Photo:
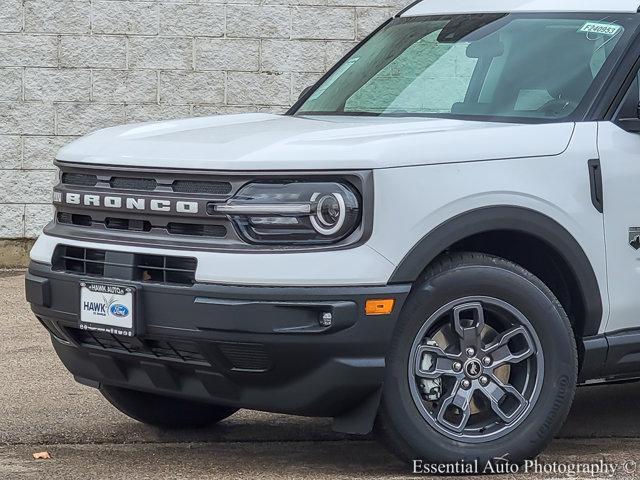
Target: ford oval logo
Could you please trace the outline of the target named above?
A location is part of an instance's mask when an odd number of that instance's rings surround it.
[[[125,317],[129,315],[129,310],[125,305],[119,304],[112,304],[110,308],[110,313],[115,316],[118,317]]]

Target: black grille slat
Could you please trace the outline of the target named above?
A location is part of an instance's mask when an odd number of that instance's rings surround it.
[[[183,360],[184,362],[185,358],[171,343],[167,343],[168,347],[182,360]]]
[[[172,257],[165,257],[145,255],[138,255],[138,260],[137,269],[141,278],[145,278],[149,281],[174,284],[191,284],[195,281],[191,277],[191,271],[195,272],[197,263],[195,259]]]
[[[167,283],[167,279],[166,262],[166,257],[163,257],[163,267],[162,271],[163,279],[163,283]]]
[[[104,350],[179,362],[190,364],[214,366],[207,358],[198,343],[181,340],[160,340],[141,337],[134,340],[122,337],[118,337],[106,332],[90,331],[69,327],[64,327],[65,333],[83,347]],[[264,345],[226,342],[212,342],[218,347],[233,369],[257,372],[263,372],[271,369],[271,358]]]
[[[87,332],[92,341],[96,343],[95,344],[101,347],[102,348],[106,348],[103,344],[95,334],[91,332]]]
[[[145,220],[129,219],[109,217],[105,219],[105,226],[110,229],[125,230],[141,232],[149,232],[152,227],[150,222]]]
[[[202,236],[221,238],[224,238],[227,234],[226,226],[220,225],[188,224],[172,222],[167,225],[167,230],[170,234],[179,235]]]
[[[215,195],[227,195],[231,192],[233,187],[230,182],[214,181],[202,181],[180,180],[173,181],[172,188],[175,193],[195,193]]]
[[[84,330],[68,327],[65,330],[67,334],[83,347],[105,350],[144,356],[151,356],[160,359],[175,360],[187,363],[211,365],[200,352],[197,344],[183,341],[163,341],[141,338],[136,339],[137,345],[133,343],[128,339],[110,334],[111,333]]]
[[[185,285],[193,285],[195,281],[195,273],[197,266],[197,260],[193,258],[134,254],[132,264],[123,264],[122,262],[108,261],[108,251],[66,246],[62,245],[56,248],[53,259],[53,270],[74,274],[98,277],[104,277],[105,267],[116,267],[124,269],[130,268],[133,273],[133,278],[138,281],[160,283],[167,283]],[[121,278],[126,281],[130,278]]]
[[[219,344],[219,348],[222,353],[235,369],[254,371],[265,371],[269,369],[271,364],[270,356],[263,345],[257,344],[227,343]]]
[[[174,193],[180,193],[214,195],[229,195],[233,190],[233,186],[231,182],[218,180],[207,181],[203,180],[169,180],[162,180],[162,185],[167,185]],[[102,181],[101,185],[111,189],[126,190],[151,191],[157,190],[160,185],[159,181],[155,178],[123,176],[114,176]],[[98,175],[72,172],[66,172],[62,174],[62,183],[66,185],[96,187],[100,181]]]
[[[75,225],[82,226],[92,226],[92,219],[90,215],[73,214],[65,212],[57,212],[57,220],[59,223]]]
[[[137,268],[142,268],[146,270],[151,270],[166,271],[178,273],[189,273],[193,271],[189,269],[170,268],[158,267],[144,266],[140,266]]]
[[[197,259],[193,258],[176,257],[166,256],[165,259],[165,267],[169,270],[186,270],[188,271],[195,270],[197,266]]]
[[[118,345],[128,352],[130,353],[131,351],[127,342],[123,342],[118,336],[113,336]]]
[[[95,260],[83,259],[79,259],[75,257],[63,256],[59,257],[64,260],[75,261],[83,261],[83,263],[92,264],[105,264],[105,262],[103,261]],[[128,266],[126,265],[114,263],[110,263],[110,265],[117,266]]]
[[[105,228],[112,230],[120,230],[141,233],[149,233],[154,229],[159,230],[172,235],[177,235],[218,238],[226,238],[228,231],[226,226],[218,224],[201,224],[174,222],[167,223],[166,226],[158,225],[153,225],[150,221],[132,218],[107,217],[102,221],[93,219],[91,216],[61,211],[58,211],[56,215],[57,221],[62,224],[86,227],[92,227],[104,224]]]
[[[83,186],[92,187],[97,185],[98,181],[98,176],[90,174],[70,173],[63,173],[60,181],[64,184],[76,186]]]
[[[145,178],[121,177],[114,177],[109,181],[111,188],[116,189],[130,190],[149,191],[153,191],[157,189],[158,184],[155,179]]]

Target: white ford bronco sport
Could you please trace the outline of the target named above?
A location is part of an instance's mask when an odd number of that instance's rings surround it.
[[[334,418],[335,430],[364,435],[375,429],[402,458],[435,462],[521,460],[536,456],[558,431],[570,408],[577,384],[640,378],[640,87],[640,0],[425,0],[411,6],[379,28],[305,94],[286,115],[233,115],[124,126],[101,130],[64,147],[56,158],[61,176],[53,194],[57,214],[34,246],[25,291],[35,314],[51,335],[57,354],[79,383],[98,388],[117,409],[142,422],[174,428],[213,425],[241,408]]]

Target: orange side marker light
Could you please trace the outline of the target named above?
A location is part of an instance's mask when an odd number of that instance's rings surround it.
[[[393,310],[395,303],[395,299],[372,299],[366,301],[365,308],[365,312],[367,316],[380,315],[386,315],[390,314]]]

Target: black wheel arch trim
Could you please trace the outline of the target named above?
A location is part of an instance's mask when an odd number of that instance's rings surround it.
[[[576,278],[585,308],[584,329],[584,336],[597,335],[602,321],[603,309],[599,285],[591,263],[579,243],[561,224],[544,214],[524,207],[506,206],[490,206],[475,209],[458,215],[438,226],[421,239],[403,259],[392,274],[389,283],[414,283],[426,267],[439,255],[457,242],[474,235],[499,230],[508,230],[530,235],[544,242],[556,251],[572,269],[572,274]]]

